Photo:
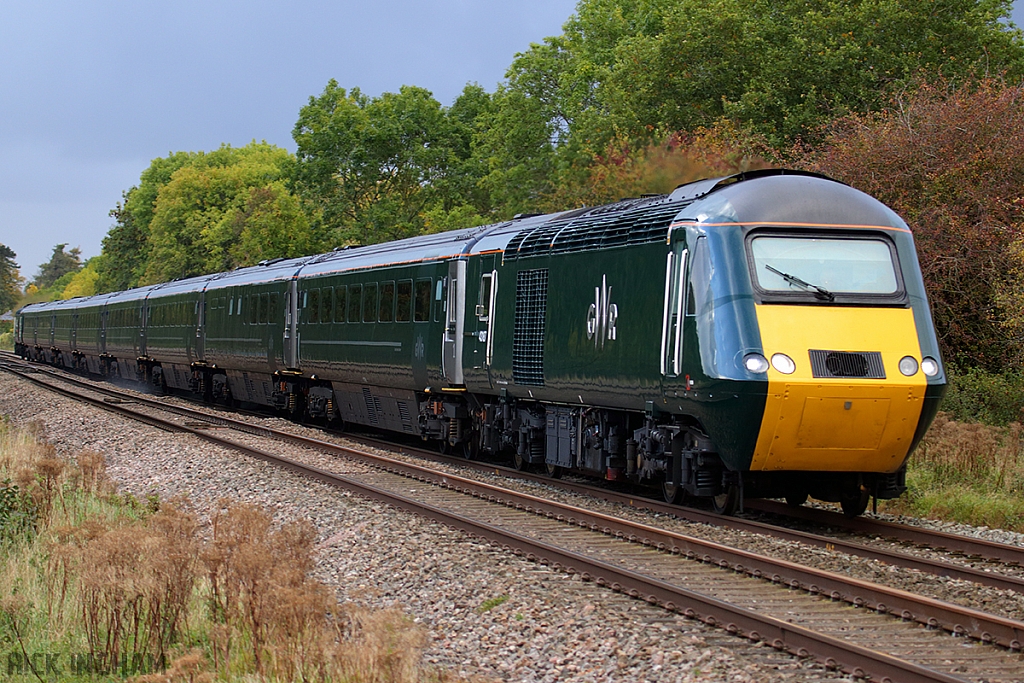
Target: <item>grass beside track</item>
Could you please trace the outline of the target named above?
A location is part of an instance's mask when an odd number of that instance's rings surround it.
[[[1015,422],[1003,427],[954,420],[941,411],[911,459],[908,468],[908,492],[902,498],[887,502],[880,508],[887,512],[939,519],[1024,532],[1024,467],[1021,425]]]
[[[348,683],[458,680],[445,671],[425,668],[421,662],[428,635],[398,610],[374,611],[337,602],[330,588],[310,578],[316,534],[307,521],[274,526],[269,515],[254,506],[227,502],[209,514],[210,524],[202,525],[186,501],[138,500],[129,495],[118,495],[107,478],[102,455],[83,451],[72,463],[61,458],[40,437],[41,428],[16,429],[0,421],[0,675],[11,681],[98,680],[134,679],[143,683],[227,681],[344,681]]]

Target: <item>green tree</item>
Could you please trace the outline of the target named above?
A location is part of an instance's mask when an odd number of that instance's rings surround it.
[[[15,261],[16,253],[6,245],[0,244],[0,314],[9,311],[16,306],[21,297],[20,287],[22,280],[19,273],[19,266]]]
[[[66,275],[59,280],[58,284],[67,277],[67,281],[61,291],[60,299],[68,299],[79,297],[91,296],[97,293],[97,284],[99,277],[97,266],[103,259],[102,255],[87,260],[81,269],[75,273]]]
[[[268,144],[255,142],[242,148],[223,146],[214,152],[190,154],[179,166],[180,154],[170,164],[163,160],[153,166],[162,173],[156,182],[146,183],[145,173],[138,200],[133,190],[126,204],[137,231],[146,228],[147,259],[140,282],[144,284],[230,269],[255,263],[265,258],[297,256],[325,249],[326,244],[311,227],[296,198],[285,189],[284,181],[292,172],[294,157],[286,150]],[[149,204],[141,191],[147,185],[157,186],[154,200]]]
[[[578,164],[579,155],[597,156],[614,140],[656,141],[671,133],[712,126],[723,117],[763,135],[781,150],[793,139],[813,132],[824,122],[848,113],[879,110],[889,97],[923,73],[958,79],[977,73],[1024,74],[1024,44],[1020,31],[1007,25],[1010,0],[906,0],[705,0],[582,0],[561,34],[517,56],[497,97],[494,121],[503,124],[486,140],[495,192],[515,193],[525,180],[532,193],[562,183],[561,176]]]
[[[34,280],[34,284],[40,289],[48,289],[66,275],[73,274],[82,268],[80,248],[76,247],[66,252],[67,243],[55,245],[51,258],[47,263],[40,265],[39,272]]]
[[[298,146],[294,185],[298,194],[308,201],[339,244],[366,244],[420,234],[429,228],[426,213],[434,216],[434,225],[445,224],[447,213],[455,211],[461,216],[477,216],[475,203],[485,204],[476,183],[480,163],[472,158],[471,147],[476,119],[489,105],[489,96],[478,86],[468,86],[452,108],[446,109],[425,89],[404,85],[398,93],[385,93],[378,97],[365,96],[357,87],[348,92],[331,79],[322,93],[302,108],[292,134]]]
[[[95,284],[97,291],[119,291],[138,285],[147,265],[149,229],[148,224],[152,216],[152,205],[155,201],[157,185],[147,174],[152,167],[143,176],[140,185],[123,193],[123,201],[108,213],[116,221],[102,241],[102,257],[96,264],[97,280]],[[141,199],[145,195],[153,197],[148,204]],[[169,180],[169,174],[164,183]]]

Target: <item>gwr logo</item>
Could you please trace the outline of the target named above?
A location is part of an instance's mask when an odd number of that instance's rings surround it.
[[[612,288],[607,286],[606,275],[603,275],[601,287],[595,287],[595,302],[590,304],[587,316],[587,337],[594,340],[595,348],[603,348],[606,341],[616,340],[616,325],[618,313],[617,305],[610,302]]]

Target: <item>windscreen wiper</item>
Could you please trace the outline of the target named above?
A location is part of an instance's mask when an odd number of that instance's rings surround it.
[[[803,288],[808,291],[813,291],[817,298],[831,302],[835,300],[835,295],[828,290],[816,285],[807,282],[797,277],[779,270],[765,263],[766,269],[782,277],[786,282]]]

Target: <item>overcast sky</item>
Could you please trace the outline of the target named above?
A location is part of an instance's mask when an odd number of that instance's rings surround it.
[[[448,106],[469,81],[493,91],[517,51],[556,33],[575,8],[575,0],[334,0],[294,0],[288,3],[262,0],[94,1],[0,0],[0,242],[14,249],[24,276],[33,277],[58,242],[80,247],[85,258],[99,253],[101,240],[112,223],[108,213],[154,158],[176,151],[212,150],[225,143],[241,147],[255,138],[294,150],[291,132],[300,108],[333,77],[346,89],[356,86],[373,95],[409,84],[425,87]],[[1014,21],[1024,27],[1024,0],[1017,0]]]

